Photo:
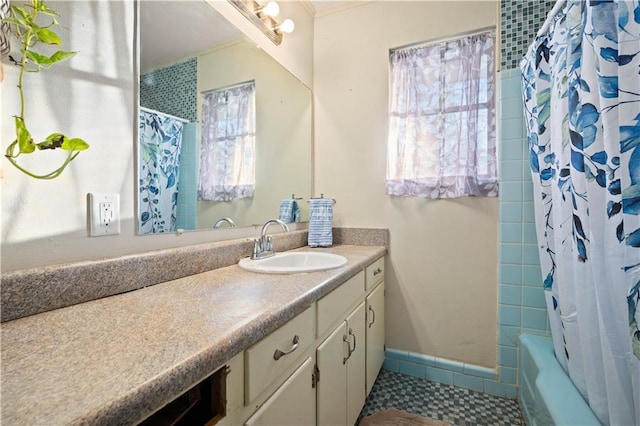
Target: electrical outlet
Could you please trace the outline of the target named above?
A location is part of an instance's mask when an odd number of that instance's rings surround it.
[[[119,194],[88,193],[88,210],[89,232],[89,236],[98,236],[115,235],[120,233],[120,221]]]

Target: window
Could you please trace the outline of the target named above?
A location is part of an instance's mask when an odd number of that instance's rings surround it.
[[[494,79],[494,36],[493,31],[440,43],[395,50],[390,54],[390,72],[391,76],[387,174],[387,194],[431,198],[451,198],[465,196],[497,196],[498,186],[496,162]]]
[[[204,93],[202,113],[202,139],[198,191],[199,198],[203,200],[222,201],[252,197],[255,189],[255,82],[249,82],[232,87]]]

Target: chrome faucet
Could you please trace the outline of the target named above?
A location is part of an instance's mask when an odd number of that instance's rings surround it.
[[[250,259],[261,259],[273,256],[275,252],[273,248],[272,238],[266,232],[268,227],[273,224],[279,224],[285,232],[289,231],[287,224],[280,220],[276,219],[270,219],[263,225],[260,238],[254,240],[254,246],[252,254]]]
[[[224,217],[215,222],[213,228],[220,228],[224,222],[228,223],[229,227],[234,227],[236,226],[234,222],[231,218],[227,217]]]

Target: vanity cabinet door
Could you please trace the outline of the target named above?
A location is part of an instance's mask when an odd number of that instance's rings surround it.
[[[366,334],[365,329],[365,304],[363,301],[347,318],[347,334],[350,354],[347,361],[347,390],[346,394],[347,404],[347,413],[346,422],[349,426],[355,424],[366,400],[365,377],[366,373],[365,362],[366,358],[365,353],[366,344],[365,339]]]
[[[368,395],[371,390],[385,358],[385,351],[384,347],[385,341],[385,322],[384,289],[384,281],[370,293],[366,299],[367,310],[366,341],[366,394]]]
[[[313,359],[309,356],[302,364],[262,406],[254,415],[249,418],[245,424],[248,426],[267,425],[291,426],[310,425],[314,425],[316,421],[316,407],[315,390],[312,385],[313,365]]]
[[[331,334],[317,349],[317,362],[319,373],[319,378],[317,391],[318,425],[354,425],[366,400],[365,387],[365,362],[366,358],[365,327],[365,305],[363,301]]]
[[[346,421],[346,414],[347,408],[346,401],[347,385],[346,380],[347,368],[346,363],[348,355],[347,328],[346,322],[343,321],[317,349],[317,363],[320,376],[317,385],[317,425],[344,425]]]

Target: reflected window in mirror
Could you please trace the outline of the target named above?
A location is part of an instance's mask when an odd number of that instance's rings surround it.
[[[198,195],[201,200],[214,201],[228,201],[236,199],[253,197],[255,186],[255,149],[256,135],[255,82],[251,81],[230,87],[208,91],[203,94],[202,119],[202,136]]]

